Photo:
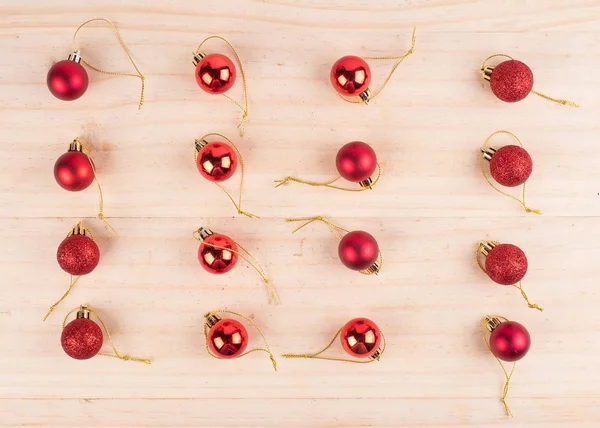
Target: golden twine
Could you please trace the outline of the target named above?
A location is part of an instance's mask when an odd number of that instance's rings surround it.
[[[379,180],[381,176],[382,172],[381,167],[379,163],[377,163],[377,176],[374,181],[367,186],[364,186],[358,189],[351,189],[333,185],[331,185],[341,178],[340,174],[335,178],[326,182],[319,182],[307,181],[297,178],[291,176],[287,176],[286,178],[273,181],[278,184],[276,184],[275,189],[290,182],[294,182],[311,186],[316,187],[325,187],[333,189],[346,191],[353,192],[361,192],[367,190],[371,190]]]

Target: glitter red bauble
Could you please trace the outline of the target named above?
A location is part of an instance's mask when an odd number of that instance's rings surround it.
[[[61,268],[66,272],[72,275],[77,276],[88,274],[93,271],[98,264],[100,259],[100,252],[98,246],[90,237],[78,234],[74,234],[64,239],[59,246],[57,252],[57,260]]]
[[[331,69],[330,76],[331,83],[336,91],[342,95],[347,96],[357,96],[366,90],[371,80],[371,72],[369,66],[362,58],[355,56],[344,56],[335,62]]]
[[[361,182],[367,180],[375,171],[377,167],[377,158],[373,149],[367,143],[356,141],[344,145],[338,152],[336,158],[336,166],[340,175],[345,179],[352,182]]]
[[[377,260],[379,256],[379,249],[378,244],[374,237],[368,233],[363,231],[352,231],[343,236],[338,247],[338,255],[343,264],[350,269],[359,271],[371,267]]]
[[[200,149],[196,158],[197,168],[203,177],[210,181],[217,182],[221,182],[230,178],[236,171],[238,163],[237,155],[234,149],[230,146],[222,142],[211,142]]]
[[[500,184],[507,187],[514,187],[524,184],[531,174],[533,166],[531,157],[525,149],[517,145],[508,145],[500,148],[491,156],[490,163],[490,172],[494,179]]]
[[[522,62],[515,60],[507,60],[495,66],[491,73],[489,82],[493,93],[501,100],[507,102],[517,102],[525,98],[531,91],[533,87],[533,74],[530,68]]]
[[[492,353],[501,360],[509,362],[517,361],[524,357],[530,349],[531,341],[529,333],[525,327],[519,323],[512,321],[507,321],[499,324],[492,332],[490,336],[489,343]]]
[[[69,151],[58,158],[54,167],[54,176],[57,183],[64,189],[71,191],[80,191],[85,189],[91,185],[94,180],[94,173],[91,161],[85,153],[78,151]]]
[[[72,101],[77,99],[83,95],[87,89],[89,80],[87,72],[81,64],[75,61],[69,60],[65,60],[55,63],[49,70],[47,76],[47,85],[51,93],[58,99],[66,101]]]
[[[499,244],[489,251],[485,259],[485,269],[489,277],[495,282],[502,285],[513,285],[518,283],[522,280],[526,273],[528,268],[528,261],[524,252],[517,246],[510,244]]]
[[[196,66],[195,73],[196,80],[199,86],[206,92],[214,94],[222,94],[229,90],[235,82],[236,78],[236,69],[232,61],[226,56],[219,54],[209,54],[200,59]]]
[[[223,274],[230,271],[235,266],[238,259],[238,247],[232,239],[222,234],[213,234],[204,239],[199,248],[198,253],[198,258],[201,265],[207,272],[215,274]],[[215,249],[213,246],[220,247]]]
[[[226,359],[236,358],[242,354],[246,348],[248,343],[248,334],[246,328],[238,321],[231,319],[222,319],[209,329],[208,336],[208,345],[211,352],[215,355],[221,358]]]
[[[72,321],[65,326],[61,335],[61,344],[64,351],[71,357],[75,359],[82,360],[89,359],[95,356],[101,349],[103,342],[103,335],[99,326],[92,320],[85,318],[79,318]]]
[[[367,358],[374,354],[379,348],[381,341],[381,332],[375,323],[366,318],[356,318],[349,321],[343,328],[340,334],[341,342],[344,349],[347,353],[354,357],[361,358]]]

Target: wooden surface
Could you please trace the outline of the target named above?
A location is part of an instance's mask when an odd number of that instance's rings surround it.
[[[0,268],[3,284],[0,299],[0,426],[85,427],[526,427],[530,428],[597,427],[600,422],[598,255],[600,244],[599,92],[600,88],[600,6],[596,0],[508,1],[462,0],[393,0],[148,1],[0,1]],[[389,346],[380,363],[364,365],[278,359],[279,371],[275,374],[265,355],[256,354],[234,361],[216,361],[206,354],[201,333],[202,314],[222,307],[253,315],[276,353],[317,350],[340,326],[354,316],[370,316],[385,332]],[[147,81],[146,105],[138,113],[139,80],[90,73],[90,89],[74,103],[59,102],[46,90],[45,77],[51,64],[68,56],[72,34],[78,24],[97,15],[115,21]],[[238,110],[226,100],[202,93],[194,81],[190,54],[201,40],[212,33],[226,37],[237,48],[247,74],[251,106],[246,138],[237,136]],[[517,204],[493,192],[480,175],[478,147],[497,128],[516,132],[536,163],[527,191],[530,205],[543,211],[543,216],[527,215]],[[416,52],[402,64],[388,88],[368,107],[343,103],[331,90],[328,69],[340,55],[388,55],[405,53],[413,25],[418,27]],[[223,132],[237,142],[247,162],[246,209],[262,216],[258,221],[236,216],[222,192],[200,177],[192,160],[193,140],[207,132]],[[103,315],[121,352],[154,359],[151,366],[98,357],[83,363],[67,358],[59,345],[60,325],[66,311],[87,302]],[[350,140],[363,140],[375,147],[385,174],[374,191],[357,194],[292,185],[274,190],[272,180],[291,174],[321,181],[333,176],[336,149]],[[241,241],[264,265],[282,297],[281,307],[268,306],[256,272],[243,263],[226,276],[209,276],[198,265],[192,231],[202,224]],[[515,419],[505,417],[499,398],[503,375],[479,336],[478,325],[490,311],[524,323],[532,334],[532,350],[517,366],[509,396]],[[365,277],[343,268],[337,260],[335,240],[325,226],[314,225],[294,237],[284,217],[321,214],[346,228],[366,229],[377,237],[386,261],[381,276]],[[495,99],[477,71],[484,57],[497,52],[506,52],[528,63],[535,73],[536,89],[580,102],[580,109],[562,107],[533,96],[513,106]],[[105,194],[106,214],[123,237],[108,241],[96,214],[97,195],[94,187],[75,195],[58,188],[51,174],[54,162],[77,135],[89,141]],[[67,279],[56,263],[55,250],[71,226],[83,217],[96,234],[103,260],[47,322],[41,320],[48,306],[65,290]],[[524,283],[531,298],[546,309],[543,313],[527,309],[516,290],[493,285],[473,264],[474,243],[485,238],[518,244],[529,257],[530,268]],[[85,28],[80,43],[89,60],[110,70],[132,70],[107,28]],[[392,64],[372,63],[375,88]],[[226,52],[217,42],[206,50]],[[343,355],[336,344],[330,355]],[[232,94],[242,96],[239,83]],[[510,142],[499,136],[497,146]]]

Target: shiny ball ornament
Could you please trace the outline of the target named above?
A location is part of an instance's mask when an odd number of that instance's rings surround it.
[[[485,261],[485,269],[489,277],[495,282],[502,285],[513,285],[519,283],[524,277],[528,268],[528,261],[524,252],[517,246],[510,244],[498,244],[492,248],[486,256]]]
[[[202,176],[208,180],[214,182],[222,182],[227,180],[232,177],[236,170],[238,165],[238,158],[234,149],[230,146],[222,142],[212,142],[203,146],[199,151],[196,159],[197,167]]]
[[[338,248],[338,255],[343,264],[350,269],[360,271],[371,268],[377,262],[379,255],[379,249],[378,244],[374,237],[368,233],[363,231],[351,231],[341,238]]]
[[[490,172],[493,178],[500,184],[507,187],[514,187],[519,186],[525,183],[532,173],[533,165],[531,158],[527,151],[520,146],[516,145],[508,145],[502,147],[494,152],[490,160]]]
[[[229,272],[236,265],[238,258],[238,248],[235,242],[230,238],[221,234],[212,234],[203,239],[198,251],[198,258],[201,265],[207,272],[214,274],[223,274]],[[215,246],[220,248],[215,248]]]
[[[208,333],[208,345],[210,350],[214,355],[224,359],[230,359],[238,357],[245,351],[248,343],[248,334],[246,328],[238,321],[231,319],[222,319],[212,326]]]
[[[208,54],[210,55],[197,54],[193,60],[196,65],[195,74],[196,80],[201,89],[212,94],[222,94],[228,91],[234,85],[236,78],[236,69],[234,64],[228,57],[221,54]]]
[[[369,93],[369,86],[371,79],[371,73],[370,68],[366,62],[361,58],[356,56],[344,56],[336,61],[331,68],[330,77],[331,84],[338,93],[344,96],[360,96],[364,101],[368,101]]]
[[[72,234],[64,239],[59,246],[57,252],[57,260],[61,268],[66,272],[74,276],[86,275],[93,271],[99,263],[100,257],[100,252],[98,247],[91,237],[81,234]]]
[[[54,176],[57,183],[64,189],[70,191],[80,191],[85,189],[92,184],[95,178],[94,171],[91,159],[79,149],[69,149],[69,151],[60,156],[57,160],[54,167]]]
[[[503,101],[511,103],[521,101],[532,91],[534,82],[533,74],[530,68],[525,64],[517,60],[508,60],[502,62],[496,66],[487,68],[489,81],[491,89],[495,96]]]
[[[368,181],[377,168],[377,157],[374,151],[367,143],[356,141],[344,145],[338,152],[336,158],[336,166],[340,176],[349,181],[362,183]]]
[[[57,98],[64,101],[72,101],[78,99],[86,92],[89,82],[88,75],[85,69],[80,63],[80,58],[78,53],[74,53],[70,55],[68,60],[63,60],[56,63],[49,70],[47,76],[47,85],[51,93]]]
[[[93,321],[88,318],[77,318],[66,325],[61,334],[61,345],[66,354],[75,359],[82,360],[89,359],[97,355],[101,348],[103,343],[103,335],[99,326]]]
[[[502,322],[492,330],[489,341],[490,349],[495,356],[501,360],[508,362],[514,362],[520,360],[526,355],[530,348],[531,342],[530,334],[524,326],[519,323],[512,321]]]
[[[341,341],[343,349],[350,355],[357,358],[368,358],[375,354],[379,349],[381,342],[381,332],[375,323],[366,318],[356,318],[349,321],[343,328],[340,334]]]

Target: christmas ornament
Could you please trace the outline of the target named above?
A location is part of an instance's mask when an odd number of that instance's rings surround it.
[[[57,98],[64,101],[72,101],[81,97],[87,90],[89,81],[87,72],[81,63],[98,72],[113,76],[127,76],[136,77],[141,80],[141,94],[138,109],[142,107],[144,100],[145,79],[135,63],[131,54],[113,23],[103,18],[96,18],[87,21],[80,25],[75,32],[73,38],[73,52],[69,55],[67,60],[63,60],[56,63],[50,68],[47,77],[47,85],[51,93]],[[77,48],[76,39],[78,34],[81,29],[88,24],[97,21],[103,22],[109,25],[115,36],[134,67],[136,73],[122,73],[106,71],[92,65],[81,57],[81,51]]]
[[[391,79],[394,73],[404,59],[411,55],[414,51],[416,39],[416,27],[412,35],[412,44],[410,49],[402,56],[381,57],[367,57],[361,58],[357,56],[345,56],[337,60],[333,65],[330,72],[330,80],[333,87],[341,98],[346,101],[352,103],[362,103],[366,104],[380,94]],[[369,88],[371,80],[371,69],[365,60],[395,60],[396,62],[388,76],[382,85],[372,94]]]
[[[576,103],[565,100],[553,98],[536,91],[533,89],[534,79],[531,69],[524,63],[504,54],[494,54],[485,59],[480,70],[484,79],[489,82],[492,91],[496,97],[503,101],[511,103],[521,101],[531,93],[551,101],[564,105],[579,107]],[[507,59],[495,66],[486,65],[488,61],[497,57],[503,57]]]
[[[480,241],[477,246],[475,257],[477,263],[480,269],[490,277],[495,283],[512,286],[518,289],[527,303],[529,308],[536,309],[541,311],[544,310],[536,304],[531,303],[522,287],[522,281],[528,269],[528,262],[525,253],[517,246],[510,244],[501,244],[496,241]],[[481,261],[481,255],[485,256],[485,267]]]
[[[327,346],[318,352],[311,354],[284,354],[283,358],[304,358],[359,363],[369,363],[375,361],[379,361],[385,349],[386,344],[383,333],[374,322],[366,318],[354,318],[348,322],[338,330]],[[346,353],[355,358],[362,359],[360,360],[330,357],[323,357],[320,355],[330,348],[339,335],[342,347]]]
[[[378,182],[381,175],[381,167],[377,161],[377,157],[374,151],[368,144],[358,141],[354,141],[343,146],[338,152],[336,158],[336,165],[339,176],[326,182],[317,182],[307,181],[290,176],[284,179],[275,181],[277,188],[290,182],[294,182],[316,187],[326,187],[338,190],[351,191],[358,192],[370,189]],[[360,189],[351,189],[332,185],[341,178],[360,185]],[[377,176],[374,180],[372,176],[377,169]]]
[[[240,58],[237,52],[231,43],[222,37],[218,36],[210,36],[202,41],[195,52],[192,61],[195,67],[195,75],[196,81],[200,88],[206,92],[212,94],[221,94],[241,109],[243,113],[242,118],[238,126],[241,135],[244,135],[248,113],[248,99],[246,79]],[[244,106],[236,101],[225,93],[232,88],[236,80],[237,72],[234,63],[226,56],[218,53],[208,54],[208,55],[201,51],[203,45],[207,42],[213,39],[219,40],[225,43],[231,50],[240,68],[240,73],[242,80],[243,86]]]
[[[245,171],[243,159],[238,149],[230,139],[221,134],[215,133],[209,133],[199,139],[195,140],[195,149],[194,156],[197,167],[201,175],[206,179],[215,183],[228,197],[236,208],[238,213],[246,216],[250,218],[258,218],[258,216],[242,210],[242,202],[244,178]],[[229,192],[220,184],[233,176],[237,169],[239,162],[241,173],[239,195],[237,203]],[[206,139],[212,136],[227,141],[227,143],[220,140],[210,142]]]
[[[482,337],[488,348],[500,365],[505,375],[506,380],[504,386],[501,401],[508,416],[513,416],[511,411],[506,401],[510,381],[515,369],[515,362],[521,359],[528,353],[531,343],[530,335],[525,327],[519,323],[511,321],[501,316],[494,315],[486,317],[482,324]],[[502,361],[513,362],[511,369],[507,370],[502,363]],[[490,333],[489,342],[486,333],[486,329]]]
[[[254,257],[244,248],[238,243],[226,235],[214,233],[209,229],[201,227],[191,235],[200,242],[200,246],[198,250],[198,259],[202,267],[208,272],[214,274],[223,274],[229,272],[236,265],[238,258],[242,258],[256,270],[265,284],[268,296],[268,303],[279,304],[279,297],[274,287],[270,282],[264,269]]]
[[[316,221],[320,221],[328,226],[340,241],[338,247],[338,255],[342,263],[350,269],[358,271],[363,274],[367,275],[376,274],[380,272],[382,264],[382,256],[379,250],[378,244],[374,237],[368,233],[363,231],[349,231],[332,223],[320,216],[315,217],[297,218],[289,218],[285,220],[288,222],[306,222],[291,233],[295,233],[306,226]]]
[[[526,180],[530,177],[533,166],[532,160],[530,156],[519,139],[511,132],[501,130],[495,132],[488,137],[481,149],[482,154],[481,163],[481,167],[482,173],[488,184],[499,193],[512,199],[518,202],[522,205],[526,212],[530,213],[541,214],[539,210],[530,208],[526,205],[525,198],[525,190]],[[517,141],[519,145],[507,145],[497,149],[490,147],[489,143],[492,138],[499,134],[506,134],[511,136]],[[490,174],[498,184],[507,187],[513,187],[522,186],[521,199],[511,195],[505,192],[494,185],[488,176],[485,165],[487,160],[489,163]]]
[[[260,351],[267,353],[273,365],[273,368],[277,371],[276,361],[272,353],[264,335],[258,326],[249,318],[235,312],[224,310],[219,310],[206,313],[203,329],[207,351],[212,357],[220,359],[230,359],[243,357],[253,352]],[[248,333],[244,325],[235,319],[227,318],[221,319],[217,314],[226,314],[235,316],[243,319],[253,326],[260,335],[265,345],[265,348],[255,348],[245,352],[248,345],[249,337]]]
[[[82,360],[90,359],[96,355],[106,356],[120,359],[126,361],[131,361],[151,364],[151,361],[147,359],[141,359],[119,354],[114,344],[111,336],[105,324],[97,313],[89,307],[85,305],[81,306],[72,310],[66,315],[62,325],[61,343],[62,347],[66,354],[75,359]],[[113,350],[114,354],[99,353],[103,344],[103,336],[101,328],[97,323],[90,319],[91,314],[95,316],[104,330]],[[76,311],[76,318],[67,324],[67,318]]]

